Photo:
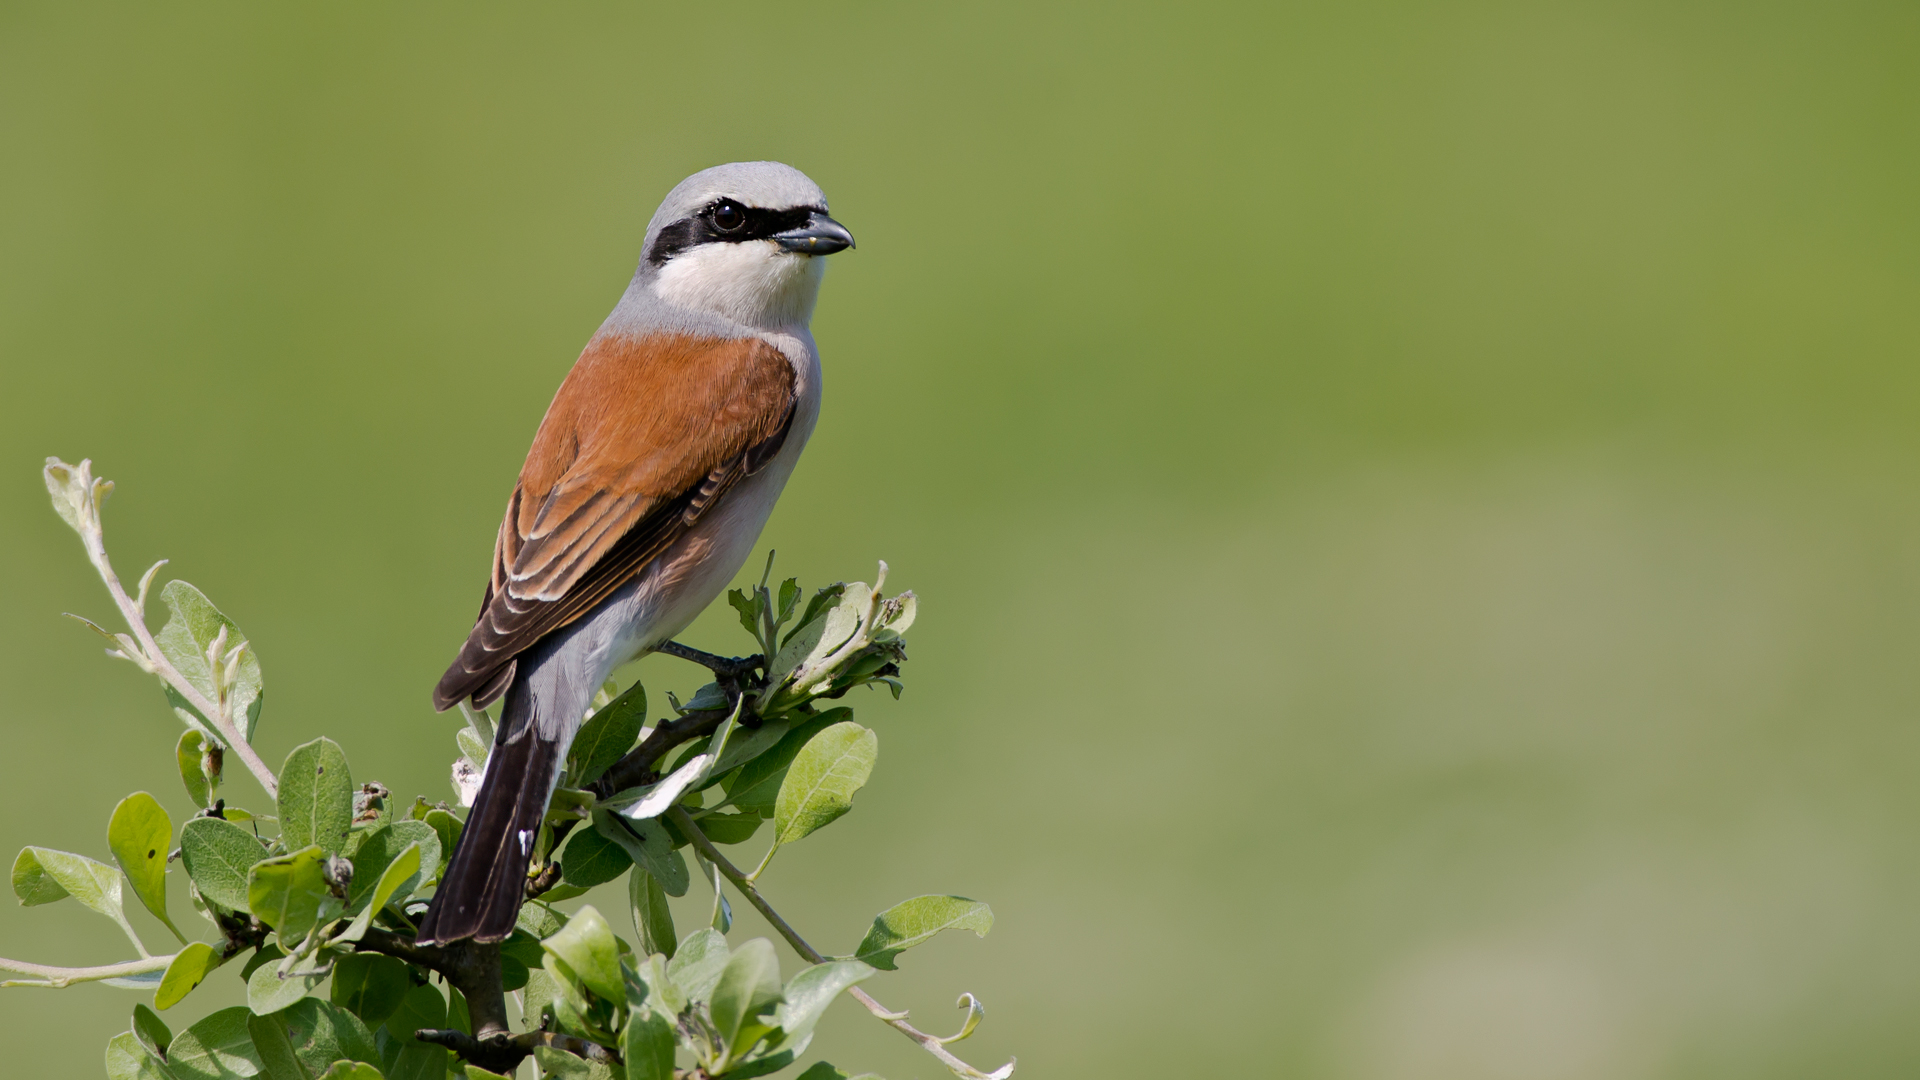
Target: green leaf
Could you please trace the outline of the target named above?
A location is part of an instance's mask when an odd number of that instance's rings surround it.
[[[266,1019],[283,1024],[296,1056],[309,1075],[323,1076],[331,1065],[342,1060],[371,1063],[381,1060],[373,1035],[361,1021],[349,1011],[317,998],[302,998],[284,1010]]]
[[[729,775],[727,785],[730,803],[743,811],[757,814],[763,818],[773,816],[779,791],[794,758],[820,732],[834,724],[852,718],[852,709],[840,707],[825,712],[788,731],[771,750],[747,762],[736,772]]]
[[[102,985],[141,991],[157,990],[164,974],[164,970],[149,969],[129,975],[107,978],[99,980]],[[163,957],[171,961],[172,956]]]
[[[274,1080],[311,1080],[311,1075],[296,1055],[285,1025],[279,1018],[255,1014],[248,1019],[248,1033],[261,1060],[266,1075]]]
[[[298,747],[289,755],[279,775],[278,814],[282,841],[290,851],[316,844],[328,853],[339,854],[347,838],[353,815],[353,785],[345,753],[333,740],[323,737]]]
[[[503,955],[500,962],[501,966],[502,991],[509,993],[523,989],[531,979],[532,973],[528,965],[516,959]]]
[[[172,834],[171,818],[149,793],[138,792],[122,800],[112,814],[109,826],[109,847],[141,903],[184,942],[184,938],[167,914],[165,884]]]
[[[504,1074],[499,1074],[488,1071],[470,1063],[465,1066],[464,1071],[467,1080],[513,1080],[513,1078]]]
[[[859,645],[854,639],[873,603],[873,593],[863,582],[839,586],[838,600],[817,618],[803,624],[784,644],[777,655],[769,678],[776,686],[790,678],[794,689],[804,692],[814,690],[831,668],[845,658],[836,656],[847,645]]]
[[[224,963],[222,955],[211,946],[200,942],[193,942],[176,954],[166,969],[155,995],[154,1008],[164,1011],[176,1004],[205,980],[207,976]]]
[[[394,1061],[388,1065],[385,1074],[388,1080],[459,1080],[459,1074],[449,1074],[450,1053],[442,1047],[415,1042],[401,1047],[397,1044],[390,1044],[399,1048]],[[475,1080],[474,1074],[468,1074],[467,1080]]]
[[[750,598],[743,590],[734,589],[727,592],[728,603],[737,613],[743,628],[757,640],[759,636],[759,598],[757,594]]]
[[[917,615],[917,595],[910,590],[884,602],[876,622],[881,627],[875,634],[876,640],[889,640],[904,634],[913,624]]]
[[[817,590],[800,617],[795,627],[784,640],[782,652],[785,653],[784,644],[793,640],[801,630],[812,624],[819,615],[833,605],[837,605],[846,588],[845,583],[835,583]]]
[[[961,896],[927,895],[905,901],[876,916],[871,928],[851,958],[868,963],[881,970],[897,970],[893,960],[900,952],[922,943],[944,930],[972,930],[978,937],[984,937],[992,927],[993,915],[988,905]]]
[[[484,769],[490,749],[489,745],[481,741],[479,735],[469,728],[461,728],[456,733],[456,743],[461,755],[477,771]]]
[[[189,728],[182,735],[176,747],[177,764],[184,785],[195,804],[203,808],[212,808],[216,797],[218,776],[210,774],[207,752],[212,745],[200,730]]]
[[[623,1075],[612,1062],[605,1061],[590,1061],[553,1047],[539,1046],[534,1049],[534,1056],[544,1076],[558,1080],[610,1080]]]
[[[364,952],[345,955],[334,962],[330,999],[333,1003],[352,1012],[370,1027],[378,1027],[394,1014],[413,985],[406,962],[388,956]]]
[[[829,1005],[841,992],[875,974],[875,968],[857,961],[831,961],[809,967],[797,974],[788,982],[784,991],[784,1002],[776,1013],[775,1022],[782,1032],[781,1045],[799,1045],[813,1029]]]
[[[154,1011],[143,1004],[136,1004],[133,1011],[132,1024],[132,1032],[141,1045],[153,1053],[164,1056],[172,1037],[170,1028],[156,1015]]]
[[[415,1040],[414,1031],[424,1028],[438,1029],[447,1027],[447,1003],[437,989],[429,984],[413,988],[403,999],[401,1006],[386,1022],[385,1027],[391,1038],[387,1072],[389,1080],[446,1080],[450,1054],[445,1048]],[[537,1008],[532,1015],[538,1016]]]
[[[423,880],[439,866],[441,851],[440,834],[430,825],[424,821],[400,820],[375,830],[367,835],[352,857],[354,872],[349,889],[349,910],[357,908],[363,899],[381,880],[388,866],[411,845],[420,848],[420,868]]]
[[[321,1076],[318,1080],[386,1080],[382,1072],[370,1064],[352,1061],[340,1061],[333,1064],[329,1070]]]
[[[37,852],[44,850],[28,847],[20,852],[12,869],[12,885],[21,906],[35,906],[61,900],[70,895],[46,869],[39,859]]]
[[[224,615],[194,586],[176,579],[163,587],[160,597],[171,616],[154,639],[164,656],[194,688],[211,701],[216,693],[206,651],[224,626],[226,633],[225,649],[230,650],[248,640],[237,625]],[[228,694],[233,720],[242,737],[251,742],[262,704],[262,678],[259,663],[250,643],[242,652],[237,672]],[[178,694],[168,691],[174,707],[206,720]]]
[[[661,954],[671,960],[677,948],[675,929],[665,893],[657,880],[643,868],[635,867],[629,878],[629,900],[642,955]]]
[[[435,880],[444,872],[463,829],[463,822],[452,814],[443,809],[436,808],[428,811],[424,819],[425,823],[434,829],[440,840],[440,857],[435,871],[432,876]]]
[[[259,1016],[266,1016],[281,1011],[304,997],[325,978],[324,974],[291,974],[282,978],[278,964],[264,964],[255,969],[247,981],[247,1000],[250,1011]]]
[[[783,1068],[793,1065],[793,1051],[784,1048],[780,1053],[764,1053],[751,1061],[744,1061],[738,1065],[729,1065],[725,1072],[729,1080],[748,1080],[753,1076],[765,1076],[770,1072],[779,1072]]]
[[[716,683],[710,682],[700,686],[693,697],[679,708],[683,712],[710,710],[728,708],[727,694]]]
[[[585,818],[589,810],[600,800],[594,792],[576,788],[558,787],[552,794],[546,819],[547,823],[556,823],[562,820],[575,820]]]
[[[766,819],[757,814],[743,813],[739,814],[710,814],[697,820],[697,825],[710,841],[718,845],[735,845],[750,839]]]
[[[582,724],[568,752],[569,783],[575,787],[585,787],[598,779],[633,747],[644,724],[647,704],[644,686],[637,682]]]
[[[203,897],[232,910],[244,912],[249,909],[247,882],[250,869],[267,856],[262,843],[248,830],[219,818],[195,817],[182,826],[180,839],[182,862],[190,879]]]
[[[243,1006],[235,1006],[212,1013],[177,1035],[169,1049],[167,1067],[180,1080],[231,1080],[258,1075],[264,1067],[248,1031],[248,1021],[252,1014]]]
[[[105,1065],[109,1080],[172,1080],[172,1074],[167,1071],[161,1059],[142,1044],[132,1031],[114,1036],[107,1045]]]
[[[360,909],[350,926],[334,938],[334,942],[357,942],[363,938],[376,914],[395,898],[407,896],[420,880],[422,860],[419,843],[411,843],[386,866],[370,894],[362,894],[365,906]]]
[[[745,943],[728,958],[711,993],[710,1016],[721,1042],[728,1047],[730,1058],[740,1058],[751,1047],[754,1033],[767,1030],[758,1020],[783,1000],[777,957],[771,941],[757,937]]]
[[[668,962],[666,970],[669,977],[690,1001],[707,1000],[730,956],[728,945],[723,935],[710,928],[704,928],[688,935],[682,940],[673,958]]]
[[[674,1080],[675,1035],[671,1023],[656,1013],[648,1011],[634,1013],[625,1031],[622,1045],[626,1068],[626,1080]]]
[[[117,919],[121,918],[121,877],[118,871],[94,860],[75,854],[37,847],[26,847],[17,858],[12,873],[14,891],[24,907],[52,902],[70,895],[93,910]]]
[[[253,972],[263,964],[284,959],[287,954],[277,945],[270,942],[260,945],[242,967],[240,974],[243,980],[250,979]]]
[[[764,721],[759,728],[734,732],[724,749],[709,771],[709,776],[699,784],[696,790],[702,790],[723,782],[727,775],[752,760],[759,757],[777,745],[790,731],[793,725],[793,718],[782,716]]]
[[[691,878],[684,859],[673,847],[673,843],[664,826],[658,821],[630,822],[613,812],[604,809],[594,811],[592,819],[595,831],[619,844],[635,863],[646,868],[659,882],[669,896],[682,896],[686,894]]]
[[[620,1002],[625,998],[624,982],[621,975],[619,946],[607,923],[591,905],[581,908],[559,932],[543,942],[545,948],[564,962],[587,989],[607,1001]]]
[[[802,591],[796,578],[788,578],[780,586],[778,600],[777,622],[783,625],[790,618],[793,613],[796,602]]]
[[[633,865],[633,860],[619,843],[593,829],[575,830],[561,857],[563,878],[568,884],[583,888],[590,888],[613,880]]]
[[[296,942],[320,922],[339,914],[345,907],[331,893],[324,875],[326,854],[320,846],[314,845],[290,854],[262,861],[250,869],[248,883],[248,906],[254,915],[278,932],[283,942]]]
[[[531,978],[531,971],[541,969],[545,953],[539,937],[524,929],[516,928],[506,941],[501,943],[501,960],[503,981],[502,990],[509,992],[525,987]],[[527,1015],[535,1015],[539,1011],[535,1009]]]
[[[566,924],[567,918],[542,897],[541,901],[530,902],[523,904],[516,918],[516,927],[532,935],[537,939],[542,939],[555,933]]]
[[[877,757],[877,736],[870,730],[850,721],[829,726],[811,739],[795,758],[780,789],[774,813],[776,846],[792,843],[839,818],[851,809],[853,795],[866,783]]]
[[[409,1045],[434,1045],[418,1043],[412,1033],[424,1028],[441,1029],[446,1027],[448,1016],[447,1001],[440,990],[430,984],[412,987],[403,997],[399,1006],[384,1024],[389,1032]]]
[[[668,973],[668,962],[663,955],[655,953],[636,960],[634,967],[640,986],[628,985],[628,1004],[630,1009],[650,1011],[672,1025],[689,1004],[689,999],[679,985]]]
[[[563,882],[542,894],[541,899],[549,903],[558,903],[585,895],[591,890]]]
[[[145,956],[146,951],[127,919],[122,906],[121,890],[122,876],[118,870],[83,856],[30,846],[20,853],[13,868],[14,889],[24,906],[45,903],[69,894],[91,909],[112,919]]]

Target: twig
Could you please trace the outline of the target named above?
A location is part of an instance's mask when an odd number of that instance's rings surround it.
[[[589,1061],[621,1063],[621,1056],[610,1048],[583,1038],[542,1030],[513,1035],[501,1031],[479,1038],[456,1029],[433,1029],[421,1028],[412,1033],[420,1041],[444,1046],[464,1059],[490,1071],[511,1075],[521,1062],[540,1046],[556,1048]]]
[[[771,906],[761,895],[753,882],[721,853],[704,834],[683,807],[675,805],[669,813],[678,827],[700,853],[718,868],[802,957],[815,964],[827,962],[829,958],[815,950]],[[847,991],[877,1018],[909,1038],[938,1059],[957,1075],[972,1080],[1002,1080],[1012,1074],[1012,1063],[990,1074],[979,1070],[947,1051],[940,1038],[920,1031],[905,1021],[908,1013],[891,1011],[856,985]]]
[[[766,661],[762,655],[729,658],[695,649],[672,640],[655,647],[656,652],[692,662],[708,669],[718,677],[732,678],[736,680],[765,665]]]
[[[76,526],[88,555],[141,648],[147,666],[165,681],[204,717],[239,755],[270,797],[277,800],[277,778],[234,725],[226,710],[207,698],[182,675],[161,651],[146,625],[141,605],[128,596],[112,568],[105,548],[98,503],[88,461],[76,468],[85,487],[86,512],[81,515],[85,526]]]
[[[11,980],[0,982],[0,986],[30,986],[62,988],[74,983],[124,977],[164,970],[174,958],[173,954],[117,964],[83,968],[54,967],[0,958],[0,970],[40,976],[39,980]]]
[[[614,764],[589,788],[603,799],[621,791],[658,780],[652,769],[659,759],[681,743],[712,733],[732,713],[730,708],[691,712],[678,719],[664,722],[637,747]]]

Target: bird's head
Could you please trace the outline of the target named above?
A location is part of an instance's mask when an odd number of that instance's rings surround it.
[[[654,295],[670,305],[716,314],[744,325],[771,328],[804,324],[809,320],[825,266],[822,257],[854,246],[853,235],[828,215],[826,198],[818,186],[798,170],[777,162],[743,162],[712,167],[687,178],[669,193],[649,224],[640,275]]]

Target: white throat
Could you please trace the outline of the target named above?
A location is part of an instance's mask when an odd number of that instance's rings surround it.
[[[678,306],[713,312],[738,323],[764,329],[778,329],[808,324],[825,270],[824,258],[787,252],[771,241],[759,240],[736,243],[707,243],[679,253],[659,268],[652,289],[660,299]]]

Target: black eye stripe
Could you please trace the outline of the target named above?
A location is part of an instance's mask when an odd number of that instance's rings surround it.
[[[763,239],[805,225],[814,213],[826,213],[823,207],[805,207],[773,209],[740,206],[746,220],[742,227],[723,232],[714,225],[712,215],[724,200],[716,200],[695,213],[663,227],[647,255],[648,262],[657,267],[663,265],[677,254],[701,244],[713,242],[740,242]]]

